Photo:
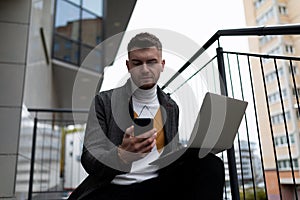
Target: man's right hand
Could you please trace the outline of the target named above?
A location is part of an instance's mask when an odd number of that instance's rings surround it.
[[[144,157],[151,151],[156,144],[156,142],[157,130],[154,128],[140,135],[135,137],[134,134],[134,127],[132,126],[128,128],[127,128],[124,134],[123,138],[122,143],[118,148],[118,154],[121,160],[125,163],[131,163]]]

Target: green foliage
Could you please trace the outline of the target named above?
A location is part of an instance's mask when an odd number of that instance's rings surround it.
[[[253,200],[255,199],[254,192],[253,188],[249,188],[245,189],[245,195],[244,197],[243,191],[244,190],[240,189],[240,199]],[[255,188],[256,196],[256,200],[265,200],[267,199],[266,196],[264,189],[265,188]]]

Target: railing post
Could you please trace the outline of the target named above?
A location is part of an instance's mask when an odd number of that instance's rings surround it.
[[[227,151],[228,166],[230,179],[231,192],[233,200],[240,200],[238,183],[237,172],[234,147],[233,145],[232,148],[228,150]],[[224,62],[223,51],[222,47],[218,47],[216,50],[217,52],[217,56],[218,68],[221,78],[220,82],[221,94],[223,95],[228,96],[227,86],[226,79],[225,67]]]
[[[34,173],[35,156],[36,139],[37,131],[37,123],[38,121],[37,116],[35,116],[34,121],[33,133],[32,144],[31,158],[30,171],[29,187],[28,196],[28,200],[31,200],[32,198],[33,181]]]

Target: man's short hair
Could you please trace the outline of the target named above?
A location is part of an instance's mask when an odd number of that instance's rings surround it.
[[[155,47],[159,50],[162,50],[162,45],[159,39],[154,35],[150,33],[146,32],[142,32],[133,37],[128,44],[127,49],[128,52],[135,48],[144,48]]]

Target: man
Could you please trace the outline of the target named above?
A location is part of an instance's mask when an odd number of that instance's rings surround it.
[[[83,166],[89,175],[71,195],[69,199],[105,199],[109,200],[118,199],[160,199],[164,197],[176,199],[222,199],[224,180],[224,168],[223,163],[217,156],[210,154],[201,160],[197,156],[197,152],[189,152],[168,166],[161,169],[157,166],[149,164],[162,154],[179,149],[178,123],[179,111],[177,104],[166,94],[160,88],[157,84],[161,73],[164,69],[165,61],[162,57],[162,45],[160,41],[155,35],[148,33],[140,33],[131,39],[128,45],[128,58],[126,65],[131,77],[124,86],[112,90],[101,92],[96,96],[91,107],[87,124],[81,161]],[[134,118],[151,118],[154,126],[137,136],[137,126]]]

